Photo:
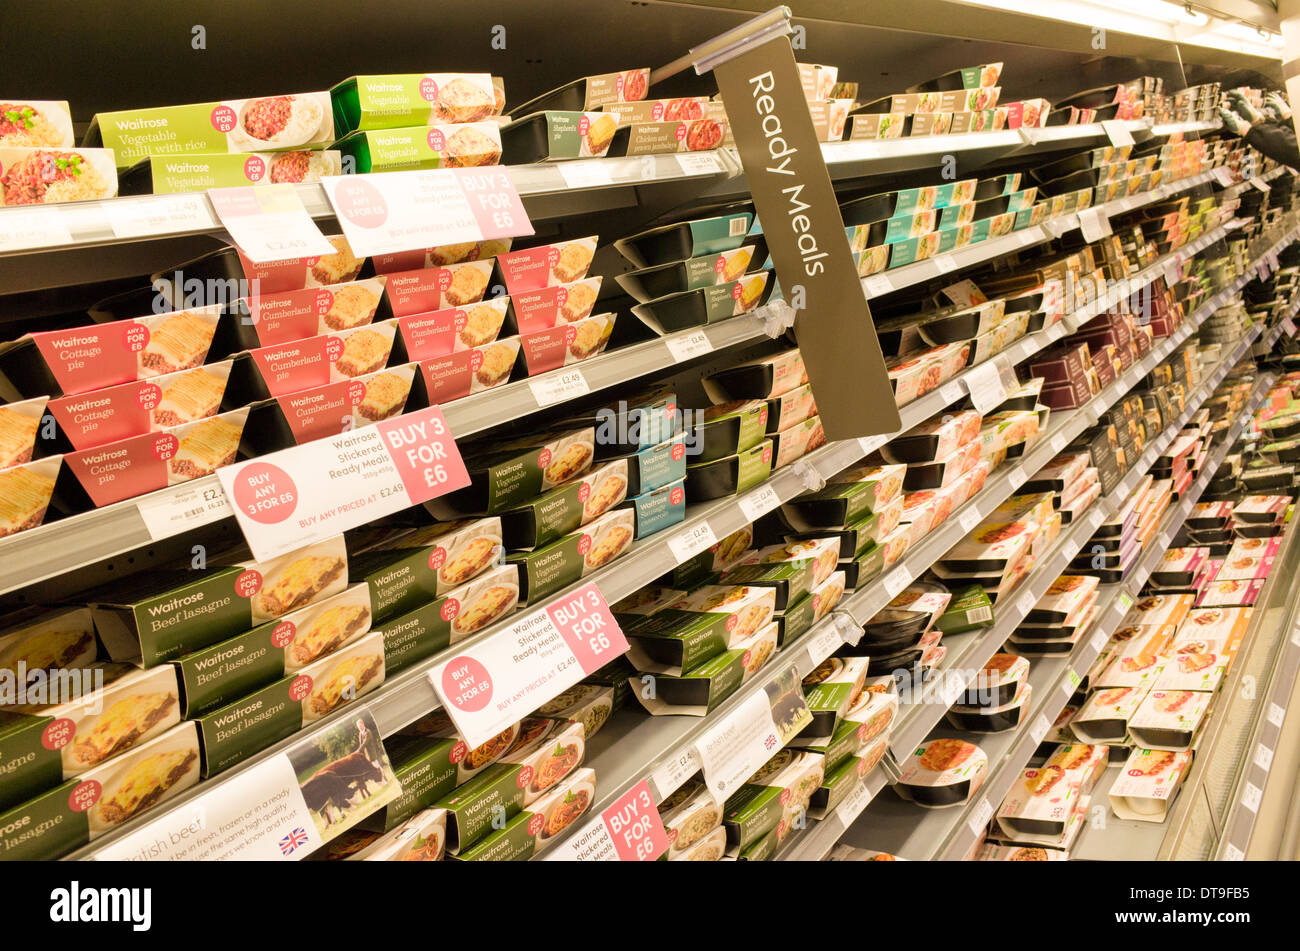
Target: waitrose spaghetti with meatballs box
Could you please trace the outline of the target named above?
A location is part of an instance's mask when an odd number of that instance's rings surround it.
[[[379,632],[372,632],[352,644],[236,701],[192,721],[197,725],[203,754],[203,774],[205,778],[218,774],[377,688],[385,678],[383,638]]]
[[[525,861],[547,848],[567,828],[586,812],[595,799],[596,772],[589,768],[582,768],[569,775],[545,796],[535,801],[521,811],[502,828],[489,834],[471,847],[460,851],[451,859],[461,861]]]
[[[81,144],[113,149],[120,169],[127,168],[145,157],[186,155],[192,153],[276,151],[326,145],[334,140],[335,132],[329,92],[313,92],[287,95],[95,114]]]
[[[197,571],[156,572],[127,581],[119,581],[87,596],[98,635],[112,658],[150,667],[249,629],[256,623],[279,617],[322,598],[341,592],[346,587],[347,553],[342,535],[264,562],[248,561]]]

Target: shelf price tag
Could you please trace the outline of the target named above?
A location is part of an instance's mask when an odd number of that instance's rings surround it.
[[[1112,146],[1118,147],[1131,146],[1135,143],[1131,133],[1124,120],[1111,119],[1102,121],[1101,124]]]
[[[1240,848],[1230,843],[1225,847],[1223,855],[1225,861],[1243,861],[1245,858],[1245,854]]]
[[[669,849],[670,844],[647,782],[642,780],[617,799],[614,803],[562,841],[546,859],[553,861],[653,861]]]
[[[975,366],[965,374],[964,379],[974,407],[982,415],[988,415],[1006,400],[1007,394],[998,361],[990,360]]]
[[[977,506],[963,511],[959,518],[959,524],[963,532],[968,534],[981,524],[982,518]]]
[[[949,254],[942,254],[931,259],[940,274],[952,272],[957,269],[958,265],[954,258]]]
[[[325,238],[306,211],[294,187],[288,184],[212,189],[206,193],[219,220],[241,252],[254,262],[260,263],[336,254],[336,249]]]
[[[908,586],[912,583],[913,579],[910,571],[906,565],[900,565],[892,570],[884,579],[884,587],[889,597],[893,599]]]
[[[955,380],[947,383],[940,387],[939,391],[940,397],[946,405],[950,405],[956,402],[962,398],[963,394],[961,383]]]
[[[668,543],[671,551],[678,564],[684,563],[696,555],[717,543],[717,539],[707,521],[703,521],[698,524],[691,526],[676,534]]]
[[[707,152],[683,153],[674,155],[675,160],[684,175],[692,176],[706,174],[715,174],[725,170],[723,164],[716,151],[705,151]]]
[[[1050,724],[1045,715],[1040,714],[1031,728],[1030,733],[1031,740],[1036,744],[1040,744],[1047,734],[1050,728]]]
[[[17,251],[72,243],[71,235],[64,221],[62,212],[55,206],[13,207],[0,208],[0,251]]]
[[[471,484],[466,468],[439,407],[432,407],[219,469],[216,474],[249,546],[257,560],[265,560],[330,537],[351,528],[435,498]]]
[[[427,677],[459,731],[471,747],[478,746],[627,650],[629,646],[605,599],[595,584],[590,582],[519,619],[432,669]]]
[[[704,733],[694,745],[701,761],[706,787],[722,802],[812,720],[802,693],[800,674],[792,664],[764,689],[751,691],[741,704]],[[769,689],[776,695],[769,697]]]
[[[781,501],[774,489],[766,483],[739,500],[740,510],[748,521],[752,522],[778,507]]]
[[[1075,672],[1073,668],[1068,668],[1066,672],[1066,678],[1065,682],[1069,685],[1072,693],[1077,691],[1081,682],[1079,675]]]
[[[217,481],[204,480],[204,484],[198,485],[191,483],[149,494],[137,500],[137,509],[152,539],[157,540],[174,536],[186,531],[234,515],[233,509]]]
[[[208,230],[216,225],[206,199],[201,194],[156,195],[137,199],[117,199],[103,203],[102,207],[115,237],[120,239],[180,232]]]
[[[892,279],[886,274],[875,274],[863,278],[864,291],[869,298],[882,296],[894,290]]]
[[[1266,772],[1270,770],[1273,757],[1273,750],[1261,743],[1257,745],[1253,760],[1256,765]]]
[[[613,184],[609,163],[600,158],[579,161],[558,162],[555,166],[559,171],[567,186],[572,189],[580,189],[601,187]]]
[[[679,362],[685,362],[696,357],[710,353],[714,348],[706,333],[702,330],[665,337],[665,343],[674,361]]]
[[[1259,176],[1254,176],[1249,179],[1250,186],[1251,185],[1262,192],[1268,193],[1272,187]]]
[[[1256,813],[1262,800],[1262,790],[1257,786],[1247,781],[1244,785],[1241,800],[1242,805],[1251,812]]]
[[[1296,325],[1294,321],[1291,317],[1287,317],[1282,322],[1281,326],[1288,337],[1294,337],[1296,333]]]
[[[1080,226],[1084,240],[1090,243],[1097,241],[1113,233],[1109,217],[1103,208],[1090,208],[1079,213]]]
[[[846,830],[863,813],[872,800],[873,795],[869,784],[864,777],[836,808],[835,814],[841,826]]]
[[[808,646],[809,664],[808,670],[803,672],[805,676],[813,670],[844,644],[844,638],[834,622],[820,625],[813,633]]]
[[[678,751],[666,762],[657,768],[650,777],[653,788],[661,800],[665,799],[679,788],[688,779],[700,769],[700,763],[697,752],[689,747]]]
[[[535,233],[506,166],[484,168],[421,170],[323,177],[321,183],[355,255],[363,257],[448,244],[530,235]]]
[[[968,820],[968,826],[974,835],[979,836],[984,830],[993,816],[993,807],[987,798],[981,798]]]
[[[529,387],[539,408],[544,408],[562,402],[578,398],[591,392],[589,385],[580,368],[551,372],[535,380],[529,380]]]
[[[1267,718],[1270,723],[1279,728],[1282,726],[1285,715],[1285,711],[1282,707],[1275,703],[1270,703]]]

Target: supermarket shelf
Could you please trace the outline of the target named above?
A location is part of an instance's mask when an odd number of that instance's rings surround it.
[[[173,527],[172,536],[234,515],[222,494],[217,476],[212,475],[55,521],[0,540],[0,595],[171,537],[152,534],[141,510],[185,506],[184,499],[210,499],[202,513]],[[605,353],[581,364],[507,384],[447,404],[442,408],[449,428],[458,440],[528,416],[541,407],[533,387],[577,370],[592,393],[679,365],[678,350],[684,347],[689,354],[685,359],[766,339],[765,318],[774,311],[771,304],[755,312]],[[700,333],[708,345],[699,343]]]
[[[184,195],[146,195],[53,205],[0,208],[0,235],[12,226],[9,222],[46,218],[69,232],[71,242],[0,250],[0,285],[8,293],[32,291],[74,283],[148,274],[158,268],[161,252],[178,241],[192,249],[180,254],[169,252],[173,261],[192,255],[211,237],[229,242],[204,193]],[[644,189],[687,186],[692,197],[706,183],[728,179],[739,173],[740,163],[733,150],[723,149],[710,152],[614,158],[504,167],[532,219],[538,221],[625,206],[635,208]],[[155,215],[163,219],[177,200],[198,198],[195,223],[176,231],[166,227],[118,238],[111,223],[118,209],[130,207],[138,218]],[[304,183],[293,187],[310,217],[321,221],[336,217],[320,183]],[[112,255],[92,255],[85,252],[110,246]]]
[[[842,623],[834,613],[770,663],[744,690],[728,700],[709,718],[662,717],[633,719],[616,716],[593,741],[590,760],[611,781],[602,781],[603,794],[594,807],[597,813],[642,776],[654,775],[678,775],[675,785],[655,780],[653,793],[661,800],[695,770],[673,769],[673,760],[682,756],[702,731],[794,663],[802,671],[810,670],[839,645],[825,636]],[[771,508],[817,485],[890,439],[888,435],[831,443],[779,472],[742,498],[730,498],[692,508],[684,526],[641,542],[617,562],[583,579],[583,584],[595,582],[609,602],[617,601],[680,563],[669,541],[706,523],[717,539],[731,533]],[[439,706],[427,674],[453,652],[446,651],[403,672],[368,697],[363,707],[373,715],[382,735],[388,735]],[[339,718],[359,711],[350,706],[168,803],[166,811],[200,808],[204,796],[215,795],[254,767],[309,742]],[[962,397],[965,373],[901,409],[904,431]],[[1013,475],[999,486],[1008,495],[1024,482],[1027,463],[1044,464],[1058,450],[1049,451],[1060,433],[1053,431],[1034,450],[1022,463],[1012,468]],[[878,597],[900,584],[897,569],[864,590]],[[132,829],[128,827],[74,854],[73,858],[93,856],[99,848]],[[491,636],[513,622],[513,616],[456,647],[456,651]],[[609,765],[601,762],[599,753],[617,743],[620,747]],[[934,551],[932,560],[942,555],[946,548]],[[639,748],[647,755],[628,755]],[[163,813],[154,812],[148,818],[153,821]],[[449,422],[455,431],[456,423],[449,413]]]
[[[927,737],[941,720],[949,704],[935,697],[943,690],[936,684],[929,695],[923,694],[920,703],[904,708],[891,736],[891,751],[898,755],[904,755]],[[858,808],[857,813],[843,807],[835,817],[813,825],[778,857],[793,860],[820,859],[826,854],[857,816],[875,797],[857,797],[851,800]],[[1094,416],[1092,404],[1071,416],[1087,415],[1091,420],[1077,429],[1076,434],[1094,421],[1184,340],[1186,333],[1169,341],[1137,367],[1133,368],[1092,401],[1101,407]],[[978,669],[1006,638],[977,631],[945,638],[951,660],[944,669]],[[1163,433],[1160,439],[1147,449],[1134,469],[1144,473],[1172,441],[1173,433]],[[880,609],[888,601],[866,600],[865,594],[855,612],[851,602],[859,598],[856,592],[840,609],[864,620]],[[1047,446],[1054,449],[1048,460],[1070,441],[1064,435],[1075,429],[1072,420],[1046,438]],[[996,505],[972,501],[978,516],[968,516],[960,509],[959,526],[973,527],[984,514]],[[969,528],[959,533],[954,530],[944,530],[942,544],[936,544],[939,553],[928,560],[930,564],[949,549]],[[1218,306],[1209,301],[1186,322],[1188,330],[1199,325]],[[1143,579],[1135,587],[1139,588],[1154,567],[1157,559],[1144,557],[1137,567],[1134,576]],[[1088,646],[1096,645],[1091,657],[1072,657],[1068,659],[1073,666],[1087,669],[1104,642],[1097,643],[1095,636]],[[1112,495],[1117,499],[1124,499],[1135,484],[1126,478]],[[1206,399],[1214,387],[1203,385],[1194,396],[1197,406]],[[1116,606],[1119,601],[1118,592],[1107,612],[1119,610],[1119,618],[1114,619],[1117,625],[1129,605]],[[1063,677],[1066,659],[1043,658],[1035,663],[1035,670],[1045,662],[1061,665]],[[1036,472],[1045,463],[1026,457],[1025,468]],[[1253,335],[1236,349],[1242,356],[1249,348]],[[1097,625],[1102,625],[1111,619],[1109,613],[1098,616]],[[1224,375],[1237,360],[1220,364]],[[950,694],[957,689],[936,678]],[[1215,387],[1222,378],[1217,372],[1211,378]],[[987,654],[976,665],[977,654]],[[1049,726],[1055,717],[1055,713],[1047,719]],[[1190,512],[1194,499],[1185,506]],[[1193,412],[1187,412],[1185,417],[1189,420]],[[928,538],[920,544],[928,545]]]
[[[979,740],[996,766],[990,770],[978,800],[969,807],[937,853],[936,858],[961,859],[975,846],[982,827],[971,819],[992,807],[994,811],[1011,789],[1059,713],[1074,693],[1081,674],[1087,672],[1127,615],[1129,609],[1242,431],[1251,412],[1266,398],[1267,382],[1258,386],[1239,423],[1233,426],[1188,491],[1165,515],[1150,547],[1136,565],[1131,576],[1121,584],[1108,586],[1100,600],[1105,606],[1095,623],[1089,639],[1066,658],[1035,658],[1030,680],[1034,690],[1033,705],[1020,729],[992,737],[1002,749],[993,749],[994,744]]]
[[[1132,596],[1127,590],[1137,575],[1125,585],[1108,586],[1114,593],[1091,638],[1068,658],[1037,658],[1033,663],[1034,709],[1028,713],[1020,730],[977,737],[992,766],[979,795],[961,809],[925,810],[894,796],[876,800],[869,817],[870,828],[858,832],[868,837],[853,843],[854,831],[848,833],[853,844],[890,851],[908,859],[938,858],[959,859],[966,856],[986,823],[1074,689],[1070,675],[1079,669],[1086,671],[1131,604]],[[1006,640],[1087,541],[1098,524],[1116,511],[1132,491],[1123,484],[1093,506],[1080,528],[1063,533],[1043,565],[1036,568],[1015,598],[1010,615],[1000,612],[995,626],[979,636],[979,649],[964,650],[961,659],[944,670],[962,669],[973,677]],[[1170,427],[1144,453],[1130,473],[1144,474],[1233,366],[1245,355],[1254,339],[1253,334],[1224,359],[1199,389],[1176,425]],[[966,686],[961,680],[947,680],[944,698],[926,704],[929,730],[920,731],[914,717],[905,736],[898,736],[904,725],[901,721],[890,744],[896,755],[912,749],[930,735],[970,739],[968,734],[940,725],[949,706]],[[1148,573],[1156,561],[1148,554],[1142,559]],[[1049,717],[1046,713],[1054,699],[1061,701]],[[1105,640],[1098,634],[1107,629]]]

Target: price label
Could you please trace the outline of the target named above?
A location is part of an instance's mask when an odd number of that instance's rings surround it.
[[[511,623],[429,671],[428,678],[455,725],[471,747],[482,744],[627,650],[629,646],[603,595],[594,583],[588,583]]]
[[[684,174],[690,176],[694,175],[713,174],[725,171],[722,161],[715,151],[676,154],[674,158]]]
[[[864,291],[868,298],[878,297],[892,292],[894,288],[891,277],[886,274],[876,274],[868,276],[863,279]]]
[[[1132,146],[1135,142],[1125,121],[1116,119],[1102,120],[1101,124],[1112,146],[1119,147]]]
[[[963,511],[959,517],[959,524],[963,532],[968,534],[978,527],[982,520],[982,517],[976,505]]]
[[[1087,242],[1091,243],[1113,234],[1109,217],[1103,208],[1091,208],[1079,213],[1079,220],[1083,238]]]
[[[634,786],[596,817],[565,838],[545,859],[553,861],[653,861],[669,849],[670,844],[647,782],[643,780]]]
[[[1072,693],[1078,690],[1081,680],[1079,676],[1074,670],[1073,668],[1067,668],[1066,675],[1066,681],[1069,685]]]
[[[539,408],[543,408],[591,393],[588,382],[580,369],[569,369],[546,374],[537,379],[529,381],[529,387]]]
[[[680,363],[711,352],[715,349],[704,330],[670,336],[665,338],[665,343],[674,361]]]
[[[0,251],[16,251],[71,243],[72,239],[61,212],[55,206],[39,207],[12,206],[0,208]]]
[[[997,360],[992,360],[979,364],[967,372],[963,378],[975,409],[982,415],[988,415],[1006,400],[1007,394]]]
[[[1074,213],[1051,219],[1044,223],[1044,228],[1052,238],[1058,238],[1081,225],[1078,215]]]
[[[932,259],[939,273],[948,273],[957,269],[958,265],[951,255],[945,254],[936,257]]]
[[[1256,813],[1262,800],[1262,790],[1251,782],[1246,782],[1243,788],[1241,800],[1242,805],[1251,812]]]
[[[869,784],[864,778],[846,797],[836,809],[835,814],[842,827],[846,829],[862,814],[873,799],[873,794]]]
[[[1018,247],[1023,247],[1035,244],[1041,239],[1041,229],[1025,229],[1014,233]]]
[[[906,565],[895,567],[884,579],[884,587],[888,596],[892,599],[905,589],[913,580],[911,573]]]
[[[752,522],[778,507],[781,501],[774,489],[769,485],[764,485],[744,496],[739,502],[739,507],[748,521]]]
[[[943,689],[941,695],[942,702],[945,707],[950,707],[967,693],[967,685],[958,673],[954,672],[946,676],[943,682]]]
[[[213,478],[155,492],[137,500],[137,508],[151,538],[155,540],[172,537],[197,527],[235,515],[218,481]]]
[[[1270,769],[1273,758],[1273,750],[1261,743],[1257,745],[1253,760],[1256,765],[1266,772]]]
[[[197,194],[156,196],[136,199],[125,198],[104,202],[102,207],[116,238],[128,238],[191,231],[206,231],[217,226],[204,196]]]
[[[941,400],[948,406],[962,399],[963,395],[962,385],[959,381],[953,380],[940,387],[939,392]]]
[[[665,799],[678,789],[682,784],[699,770],[700,764],[698,756],[693,748],[687,748],[677,752],[666,762],[657,767],[652,774],[651,781],[660,800]]]
[[[880,436],[872,436],[868,437],[860,437],[858,440],[860,450],[864,456],[869,455],[878,449],[887,441],[886,437]]]
[[[1033,595],[1032,592],[1026,591],[1018,598],[1016,610],[1022,619],[1027,617],[1036,606],[1037,600]]]
[[[1093,651],[1099,654],[1108,642],[1109,638],[1108,634],[1104,630],[1095,632],[1090,641],[1090,646]]]
[[[844,639],[835,623],[826,623],[818,626],[814,631],[808,647],[808,667],[807,672],[801,671],[805,675],[813,670],[843,645]]]
[[[219,220],[243,254],[256,263],[261,263],[335,254],[337,250],[325,238],[307,213],[294,187],[288,184],[215,189],[206,192]]]
[[[1054,454],[1058,454],[1068,445],[1069,441],[1065,433],[1059,433],[1052,437],[1050,445]]]
[[[984,831],[993,815],[993,807],[987,798],[981,798],[968,820],[968,826],[973,834],[977,836],[981,835]]]
[[[586,160],[559,162],[555,164],[569,189],[597,188],[613,184],[610,169],[611,164],[600,158]]]
[[[1268,193],[1272,187],[1259,176],[1254,176],[1249,179],[1249,184],[1262,192]]]
[[[1030,737],[1035,744],[1041,743],[1047,734],[1050,728],[1050,724],[1045,716],[1040,714],[1031,728],[1030,733]]]
[[[1245,853],[1239,848],[1232,844],[1228,844],[1224,850],[1223,856],[1225,861],[1244,861],[1245,857]]]
[[[1276,727],[1281,728],[1283,724],[1285,713],[1284,709],[1276,703],[1270,703],[1267,717],[1268,721]]]
[[[777,700],[790,708],[782,711],[782,729],[778,729],[769,697],[766,690],[756,690],[749,693],[741,704],[704,733],[695,745],[708,789],[722,801],[728,796],[813,719],[798,690],[799,678],[797,671],[791,666],[774,683],[791,682],[794,694],[782,694]]]
[[[1018,489],[1026,480],[1026,476],[1022,467],[1016,466],[1011,469],[1008,474],[1009,484],[1013,490]]]
[[[1291,317],[1287,317],[1282,322],[1281,326],[1283,330],[1288,337],[1294,337],[1296,333],[1296,326],[1293,319]]]
[[[717,540],[707,521],[702,521],[676,534],[669,542],[669,547],[678,564],[684,563],[696,555],[716,544]]]
[[[1133,599],[1131,595],[1125,591],[1121,591],[1117,596],[1117,600],[1122,610],[1126,612],[1132,607]]]

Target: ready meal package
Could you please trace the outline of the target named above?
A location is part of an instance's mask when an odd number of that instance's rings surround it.
[[[615,114],[602,112],[549,110],[526,115],[502,127],[503,164],[520,165],[548,161],[602,157],[611,152],[611,147],[620,128]],[[620,130],[626,138],[627,126]]]
[[[676,675],[695,668],[723,651],[734,648],[769,624],[774,614],[775,592],[772,587],[744,585],[709,585],[698,589],[655,614],[635,619],[623,626],[631,647],[629,658],[638,670]]]
[[[529,377],[580,362],[600,353],[606,348],[612,335],[617,315],[612,312],[591,316],[544,330],[521,334],[518,339],[523,363]]]
[[[844,714],[855,704],[865,687],[868,662],[866,657],[841,658],[832,656],[824,661],[803,679],[805,701],[813,717],[812,721],[798,736],[806,741],[827,741],[833,736]]]
[[[454,520],[420,527],[381,543],[377,548],[384,550],[418,550],[424,556],[422,566],[411,560],[409,572],[404,566],[390,578],[366,579],[371,585],[377,613],[390,612],[399,600],[403,609],[460,586],[481,574],[498,561],[504,551],[500,518],[487,517]],[[404,590],[413,580],[421,592],[408,598]],[[426,572],[433,572],[437,578],[429,579]]]
[[[25,148],[66,148],[74,145],[74,133],[69,104],[64,101],[18,100],[7,100],[0,104],[0,148],[16,147]]]
[[[484,363],[497,364],[499,359],[487,360],[491,345],[500,338],[511,304],[510,297],[501,296],[459,307],[446,308],[400,317],[397,322],[399,330],[397,346],[401,359],[424,362],[466,351],[478,351]],[[486,383],[492,380],[492,371],[490,366]],[[477,359],[471,356],[467,359],[471,365]],[[486,380],[481,378],[475,381],[483,385]],[[481,365],[470,369],[483,370]],[[448,366],[459,366],[449,362]]]
[[[102,147],[115,151],[119,168],[127,168],[142,158],[154,156],[178,156],[193,153],[277,151],[327,145],[336,139],[329,92],[315,92],[95,114],[82,144]]]
[[[321,149],[279,152],[187,154],[173,157],[161,156],[144,158],[120,173],[119,190],[122,195],[187,193],[204,191],[214,187],[220,188],[291,183],[296,184],[321,181],[322,176],[341,176],[343,159],[341,151]]]
[[[1130,721],[1145,698],[1146,689],[1138,687],[1117,687],[1095,690],[1071,720],[1070,727],[1073,733],[1082,743],[1096,745],[1121,743],[1127,735]]]
[[[84,668],[85,676],[103,684],[63,703],[45,704],[46,691],[28,689],[27,703],[0,709],[0,761],[9,767],[0,779],[0,807],[16,804],[121,755],[180,722],[179,689],[175,670],[166,666],[145,671],[127,664],[100,663]]]
[[[536,715],[569,723],[582,724],[584,739],[588,741],[604,726],[613,712],[615,699],[615,690],[613,686],[594,683],[583,682],[569,688],[538,708]]]
[[[772,623],[734,648],[723,651],[680,675],[658,674],[654,675],[654,691],[648,690],[640,675],[627,678],[627,684],[639,703],[652,716],[671,715],[704,717],[734,693],[753,672],[745,663],[751,656],[750,643],[772,643],[768,656],[774,651],[778,624]]]
[[[565,778],[547,795],[527,805],[498,831],[492,832],[471,847],[461,850],[450,858],[460,861],[525,861],[542,852],[565,830],[583,816],[594,801],[596,780],[595,770],[582,768]]]
[[[581,765],[585,754],[582,724],[570,724],[538,717],[529,717],[520,726],[520,734],[513,746],[491,766],[438,802],[438,807],[448,809],[448,851],[454,855],[467,849],[492,832],[502,818],[508,820],[556,788],[557,784]]]
[[[386,833],[381,835],[354,829],[328,843],[326,848],[332,853],[330,857],[338,857],[336,844],[350,836],[364,837],[363,845],[342,857],[347,861],[438,861],[444,858],[446,835],[446,812],[439,809],[426,809],[409,818],[406,822]]]
[[[244,438],[250,455],[257,455],[337,435],[346,421],[355,429],[399,415],[406,407],[418,369],[416,363],[390,367],[358,377],[314,387],[277,397],[255,408],[256,424],[246,427]]]
[[[341,535],[265,562],[248,561],[197,571],[153,571],[86,594],[99,636],[111,658],[151,667],[252,628],[256,623],[277,618],[344,590],[347,585],[347,552]]]
[[[1129,721],[1129,734],[1138,746],[1154,750],[1185,750],[1193,746],[1199,730],[1207,717],[1213,694],[1198,691],[1155,688],[1148,693]]]
[[[1152,750],[1135,747],[1130,753],[1108,794],[1112,810],[1120,819],[1163,823],[1191,764],[1193,755],[1191,751]]]
[[[32,399],[0,405],[0,470],[30,462],[35,449],[38,429],[50,400],[45,397],[37,397]]]
[[[419,265],[409,270],[385,270],[385,301],[394,316],[425,315],[432,311],[450,308],[464,308],[483,301],[489,286],[494,269],[494,259],[479,259],[434,266]]]
[[[750,233],[753,217],[751,212],[746,211],[659,226],[615,241],[614,246],[633,266],[640,269],[687,260],[705,255],[719,254],[740,248],[752,239]]]
[[[361,75],[349,78],[332,88],[329,94],[339,138],[357,130],[394,129],[445,124],[475,123],[503,113],[505,95],[499,94],[492,75],[484,73],[414,73],[409,74]]]
[[[997,823],[1002,833],[1016,842],[1039,842],[1046,839],[1056,839],[1065,835],[1079,808],[1081,798],[1086,798],[1076,777],[1056,765],[1047,765],[1041,768],[1028,768],[1022,771],[1019,779],[1005,798],[997,814]]]
[[[552,90],[534,99],[512,108],[511,112],[519,116],[550,109],[589,111],[603,109],[613,112],[618,112],[618,104],[638,102],[645,99],[648,91],[650,72],[649,68],[637,68],[629,70],[583,77]]]
[[[416,127],[352,132],[336,143],[338,152],[349,161],[355,174],[418,169],[461,168],[498,165],[502,152],[499,125],[494,120],[455,125],[445,124]]]
[[[675,293],[634,305],[631,309],[634,315],[661,336],[694,327],[700,327],[749,312],[766,302],[777,285],[770,270],[766,269],[742,277],[732,282]]]
[[[258,263],[246,258],[234,247],[221,248],[165,271],[155,272],[149,281],[173,308],[199,309],[216,304],[231,304],[230,299],[336,285],[353,281],[359,274],[366,260],[353,254],[345,237],[341,235],[325,235],[326,239],[336,249],[334,254]],[[231,286],[239,290],[232,294]]]
[[[614,277],[618,285],[639,304],[646,304],[682,293],[733,284],[749,272],[759,270],[767,258],[766,241],[756,235],[755,242],[733,249],[641,268]]]
[[[746,849],[775,829],[778,839],[784,838],[802,812],[805,816],[813,794],[820,787],[825,777],[824,760],[819,754],[782,750],[726,801],[724,813],[724,822],[729,850],[738,852]]]
[[[9,612],[0,631],[0,672],[12,678],[15,689],[22,681],[19,675],[20,664],[29,674],[39,671],[48,673],[60,670],[69,671],[89,666],[97,660],[99,648],[90,610],[84,607],[52,609],[30,606]]]
[[[387,320],[365,326],[309,337],[288,343],[249,350],[247,358],[236,359],[237,370],[242,378],[243,388],[254,400],[282,396],[331,383],[343,382],[379,371],[387,365],[398,329],[397,320]]]
[[[465,451],[466,465],[471,481],[471,485],[425,504],[438,519],[470,514],[498,514],[585,473],[592,467],[596,448],[594,427],[585,427],[540,434],[527,440],[503,445],[475,447],[479,452]]]
[[[218,774],[376,689],[385,679],[383,640],[381,633],[372,632],[347,646],[273,683],[194,720],[198,727],[203,751],[203,774],[205,778]]]
[[[723,814],[722,806],[702,781],[690,779],[661,803],[657,809],[669,843],[668,860],[672,860],[689,852],[716,829],[721,829]]]
[[[59,858],[108,832],[113,831],[160,802],[173,797],[198,783],[200,775],[200,749],[194,723],[184,722],[126,752],[0,814],[0,857],[9,860],[46,860]]]
[[[627,469],[625,461],[615,460],[598,466],[580,477],[540,495],[536,499],[501,514],[500,523],[506,548],[511,551],[536,548],[570,533],[613,508],[625,499],[627,492]]]
[[[427,402],[431,404],[443,404],[490,389],[509,381],[517,364],[521,349],[522,338],[516,336],[502,339],[469,349],[422,361],[417,365]]]
[[[606,565],[626,553],[635,537],[635,512],[629,509],[620,508],[606,513],[575,532],[532,551],[512,553],[507,557],[507,563],[518,566],[522,603],[531,604],[577,581],[589,573]]]
[[[220,308],[211,306],[70,329],[29,334],[0,347],[0,376],[5,384],[22,397],[77,395],[139,380],[147,380],[197,367],[205,363],[218,323]]]
[[[901,797],[928,808],[956,805],[971,800],[982,784],[988,769],[988,756],[976,745],[956,739],[943,738],[930,741],[916,748],[902,765],[902,775],[893,788]]]
[[[46,148],[20,148],[0,146],[0,206],[20,206],[115,198],[119,185],[113,151],[109,149],[87,148],[74,149]],[[4,128],[3,113],[0,113],[0,128]]]
[[[452,746],[449,756],[456,769],[455,781],[450,785],[453,789],[461,786],[496,763],[507,751],[515,748],[521,732],[521,723],[513,724],[477,747],[470,748],[456,728],[446,711],[439,708],[403,728],[395,735],[400,738],[413,737],[427,741],[451,739]]]

